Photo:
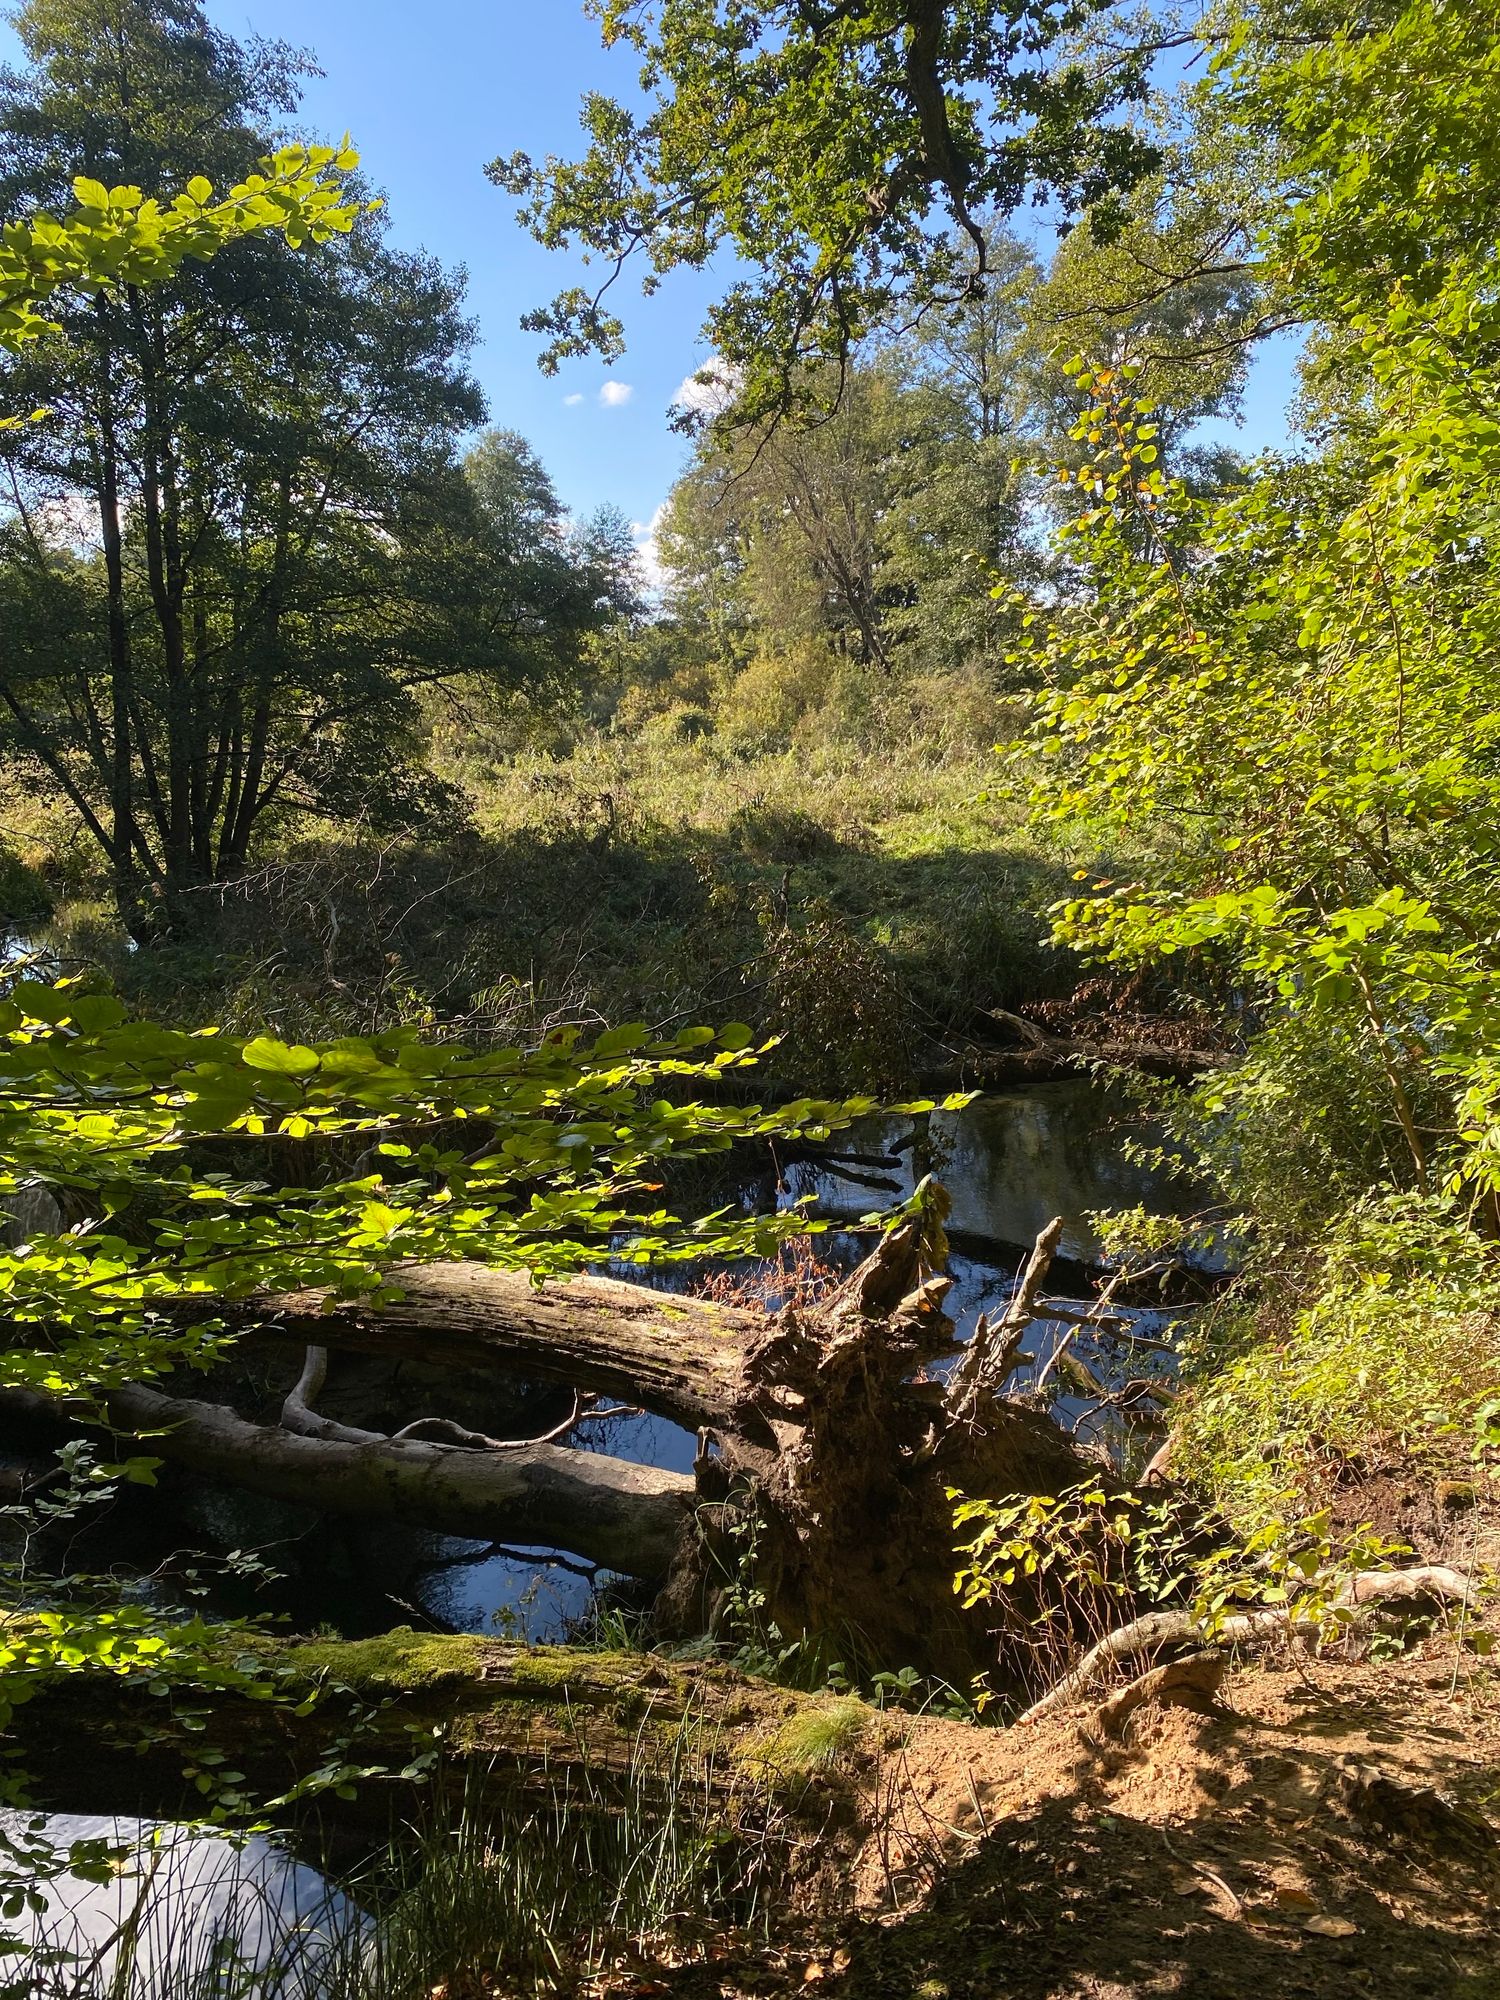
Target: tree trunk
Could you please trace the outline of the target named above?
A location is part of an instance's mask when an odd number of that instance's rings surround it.
[[[449,1535],[564,1547],[603,1567],[637,1577],[661,1576],[671,1561],[694,1495],[691,1478],[560,1445],[525,1445],[497,1450],[457,1449],[415,1439],[369,1439],[360,1443],[298,1435],[284,1428],[250,1423],[220,1404],[169,1397],[139,1384],[104,1393],[101,1413],[115,1432],[145,1437],[147,1451],[212,1479],[275,1499],[366,1519],[394,1519]],[[0,1408],[21,1416],[54,1417],[59,1406],[29,1391],[3,1391]]]

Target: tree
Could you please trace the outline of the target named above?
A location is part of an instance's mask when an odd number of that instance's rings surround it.
[[[1347,14],[1314,0],[1264,0],[1230,22],[1216,90],[1234,140],[1257,151],[1272,185],[1271,252],[1292,301],[1304,313],[1337,317],[1383,308],[1397,284],[1418,300],[1433,300],[1463,278],[1479,278],[1490,267],[1500,223],[1500,154],[1491,115],[1498,60],[1493,18],[1483,9],[1461,10],[1426,0],[1380,0]]]
[[[516,524],[487,517],[458,463],[458,439],[482,417],[458,281],[425,257],[391,251],[369,210],[338,246],[307,257],[259,240],[149,290],[127,282],[80,304],[8,371],[10,396],[51,402],[51,420],[12,434],[6,459],[17,526],[7,542],[12,602],[51,609],[38,629],[14,628],[3,680],[12,746],[67,796],[109,860],[123,905],[138,915],[143,892],[178,913],[184,891],[240,873],[266,820],[293,810],[412,826],[450,803],[417,764],[425,690],[459,678],[519,687],[575,663],[582,636],[613,612],[617,591],[577,549],[526,547],[506,541]],[[171,183],[199,148],[226,157],[260,150],[256,125],[294,103],[298,58],[276,46],[246,51],[210,29],[188,0],[37,0],[21,22],[32,66],[0,88],[0,197],[43,199],[80,156],[100,175]],[[58,625],[71,633],[66,656],[45,641]]]
[[[492,552],[510,577],[510,593],[539,645],[553,649],[559,670],[576,666],[579,642],[599,628],[601,611],[628,618],[639,610],[639,560],[628,520],[620,510],[605,505],[579,523],[571,520],[534,448],[515,431],[490,430],[469,450],[463,460],[463,472],[476,500]]]
[[[738,544],[731,565],[750,622],[785,645],[809,638],[823,640],[859,663],[885,672],[891,666],[877,581],[879,520],[890,431],[893,385],[878,371],[852,373],[844,399],[827,421],[810,429],[771,428],[704,446],[687,480],[698,490],[673,496],[664,542],[671,564],[691,521],[712,517],[711,542],[693,565],[700,572],[726,533]]]
[[[709,314],[706,331],[714,350],[741,373],[740,416],[755,423],[775,409],[816,406],[861,340],[877,327],[982,289],[990,275],[985,217],[1005,219],[1030,197],[1049,195],[1108,224],[1110,201],[1156,165],[1157,148],[1116,115],[1144,98],[1152,55],[1171,37],[1084,46],[1081,30],[1113,18],[1109,0],[1031,0],[1002,11],[982,0],[878,0],[878,4],[803,5],[801,0],[608,0],[600,9],[605,42],[635,49],[649,106],[644,117],[599,94],[584,102],[588,149],[581,161],[497,159],[488,170],[498,185],[524,199],[523,218],[550,249],[578,243],[608,271],[600,287],[569,290],[524,323],[549,337],[543,367],[588,350],[619,354],[623,327],[605,304],[610,286],[637,255],[648,263],[647,289],[674,267],[701,268],[727,246],[752,269]],[[946,251],[936,240],[945,224],[957,233]]]

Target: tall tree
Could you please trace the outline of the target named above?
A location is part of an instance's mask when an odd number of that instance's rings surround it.
[[[1007,217],[1033,195],[1099,211],[1157,164],[1158,149],[1118,114],[1144,98],[1153,55],[1170,35],[1134,36],[1113,0],[1022,0],[1004,8],[972,0],[601,0],[604,40],[639,52],[646,114],[596,93],[584,101],[588,150],[578,162],[510,156],[491,163],[491,178],[524,200],[523,217],[548,247],[579,245],[606,268],[601,285],[568,290],[524,323],[549,336],[543,366],[586,351],[620,352],[624,329],[606,304],[610,286],[635,256],[646,261],[648,289],[673,267],[702,268],[727,247],[751,267],[708,316],[712,346],[742,373],[741,414],[754,422],[772,410],[815,403],[828,387],[823,365],[843,365],[865,334],[898,314],[964,298],[990,280],[985,216]],[[1080,31],[1120,14],[1118,45],[1104,34],[1085,46]],[[947,226],[957,247],[944,255],[936,239]]]
[[[290,808],[408,822],[440,800],[413,762],[423,690],[459,674],[519,679],[557,668],[560,640],[534,596],[535,576],[461,474],[457,444],[484,412],[465,364],[471,337],[458,280],[425,257],[392,251],[368,213],[341,246],[295,257],[283,243],[254,239],[150,289],[124,282],[60,314],[59,332],[32,344],[4,383],[12,408],[44,401],[52,418],[9,435],[3,462],[14,518],[3,549],[10,601],[50,609],[41,628],[13,623],[1,664],[12,742],[66,792],[106,853],[127,904],[148,893],[175,905],[185,889],[240,872],[265,819]],[[30,66],[0,77],[0,204],[48,202],[80,164],[101,182],[160,186],[264,152],[268,125],[293,105],[303,59],[278,44],[245,49],[212,29],[192,0],[35,0],[18,21]],[[575,584],[574,634],[602,615],[591,577]],[[67,648],[41,641],[60,628]]]

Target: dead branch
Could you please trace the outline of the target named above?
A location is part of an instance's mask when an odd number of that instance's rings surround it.
[[[1056,1217],[1040,1232],[1018,1285],[1001,1318],[992,1326],[982,1318],[951,1381],[947,1400],[950,1417],[956,1422],[971,1417],[982,1389],[997,1394],[1013,1366],[1026,1330],[1042,1313],[1037,1302],[1064,1232],[1064,1218]]]

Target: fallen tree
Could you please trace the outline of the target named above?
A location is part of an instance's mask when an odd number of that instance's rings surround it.
[[[612,1570],[645,1578],[664,1573],[672,1558],[693,1498],[693,1481],[687,1477],[568,1447],[541,1444],[496,1451],[455,1448],[418,1439],[306,1437],[280,1426],[250,1423],[222,1404],[169,1396],[138,1384],[104,1392],[97,1407],[67,1406],[27,1391],[0,1394],[0,1409],[38,1419],[65,1417],[92,1427],[102,1418],[117,1435],[144,1440],[147,1451],[213,1480],[276,1499],[367,1519],[398,1519],[450,1535],[556,1544]]]
[[[399,1298],[376,1306],[330,1302],[315,1292],[230,1307],[252,1335],[304,1342],[309,1359],[276,1424],[253,1424],[227,1407],[132,1384],[96,1395],[90,1413],[159,1456],[215,1480],[334,1513],[402,1519],[446,1533],[557,1547],[607,1569],[658,1582],[657,1621],[663,1632],[735,1634],[736,1620],[791,1637],[808,1632],[876,1665],[908,1665],[961,1683],[994,1664],[993,1620],[966,1613],[954,1599],[951,1492],[1059,1492],[1088,1469],[1080,1452],[1046,1416],[1003,1395],[1020,1326],[1036,1314],[1056,1226],[1044,1234],[1015,1308],[961,1351],[945,1312],[940,1193],[935,1190],[823,1305],[769,1315],[588,1276],[537,1288],[516,1274],[460,1263],[398,1270]],[[490,1368],[620,1398],[697,1432],[694,1475],[660,1471],[560,1440],[500,1441],[428,1421],[392,1437],[336,1423],[315,1411],[329,1350],[419,1357],[427,1364]],[[7,1391],[0,1408],[80,1422],[90,1412],[29,1391]],[[962,1352],[965,1364],[945,1385],[930,1365]]]
[[[954,1496],[1059,1496],[1102,1470],[1037,1405],[1006,1394],[1027,1324],[1041,1316],[1060,1223],[1044,1230],[1009,1308],[960,1348],[945,1305],[945,1196],[925,1182],[856,1272],[830,1295],[770,1315],[583,1275],[624,1240],[636,1261],[758,1255],[803,1226],[797,1214],[684,1221],[657,1207],[659,1162],[720,1153],[749,1139],[807,1143],[852,1125],[869,1103],[802,1100],[774,1111],[712,1100],[726,1078],[755,1061],[748,1030],[684,1030],[667,1042],[630,1027],[583,1046],[566,1030],[532,1050],[473,1051],[398,1034],[305,1047],[131,1024],[113,999],[20,982],[0,1011],[0,1195],[59,1192],[67,1220],[0,1252],[8,1335],[0,1350],[0,1392],[35,1434],[44,1415],[73,1433],[94,1424],[201,1475],[326,1512],[405,1520],[464,1537],[548,1547],[654,1583],[657,1630],[776,1647],[808,1637],[856,1668],[912,1668],[961,1686],[1025,1661],[1041,1588],[1024,1562],[983,1598],[954,1596]],[[413,1358],[441,1385],[449,1373],[560,1385],[570,1414],[539,1437],[510,1441],[459,1425],[442,1406],[378,1433],[319,1410],[330,1355]],[[686,1428],[696,1441],[690,1471],[665,1472],[579,1447],[573,1435],[595,1397],[614,1397]],[[209,1403],[195,1386],[232,1345],[281,1342],[280,1421],[233,1407],[237,1384]],[[73,1664],[65,1633],[19,1689]]]

